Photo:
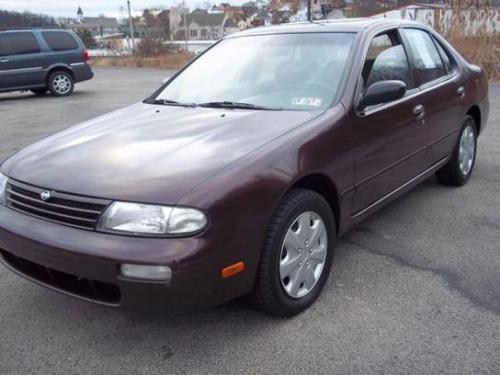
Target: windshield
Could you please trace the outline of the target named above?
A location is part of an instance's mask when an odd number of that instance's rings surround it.
[[[347,62],[348,57],[355,35],[348,33],[304,33],[296,34],[265,35],[225,39],[202,55],[179,75],[155,98],[155,102],[161,104],[178,104],[214,106],[231,106],[237,108],[304,110],[309,111],[326,109],[336,97]]]

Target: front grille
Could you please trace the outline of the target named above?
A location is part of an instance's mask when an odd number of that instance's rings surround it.
[[[49,268],[16,256],[6,251],[0,249],[0,254],[4,260],[8,265],[18,272],[44,284],[69,293],[88,299],[107,304],[118,305],[121,299],[120,289],[115,285],[108,283],[83,278],[70,274]]]
[[[25,184],[17,181],[9,180],[7,186],[7,206],[18,211],[50,221],[70,226],[88,230],[94,230],[101,215],[111,201],[62,193]],[[50,198],[46,200],[41,199],[44,192],[50,192]]]

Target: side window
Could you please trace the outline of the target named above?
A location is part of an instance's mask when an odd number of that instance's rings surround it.
[[[70,34],[66,32],[54,31],[45,31],[47,32],[42,32],[42,36],[51,50],[56,51],[60,51],[77,49],[79,47],[74,37]]]
[[[412,52],[413,59],[412,64],[413,64],[419,80],[420,85],[430,82],[446,75],[445,69],[439,53],[433,41],[428,33],[422,30],[416,29],[404,29],[402,30],[408,41],[409,47]]]
[[[406,84],[408,89],[412,89],[411,73],[406,55],[403,46],[398,39],[397,34],[393,32],[389,32],[377,36],[372,39],[369,46],[366,59],[364,65],[362,74],[365,88],[376,82],[387,80],[398,80],[402,81]]]
[[[0,34],[0,56],[16,55],[23,54],[38,53],[41,51],[39,46],[32,32],[18,32],[14,33],[4,33]]]
[[[444,47],[435,39],[433,37],[433,39],[438,50],[444,65],[445,69],[448,74],[452,71],[453,71],[453,65],[449,56],[449,53],[445,51]]]

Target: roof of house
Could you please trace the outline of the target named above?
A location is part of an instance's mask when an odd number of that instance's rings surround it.
[[[104,17],[84,17],[82,23],[85,24],[92,25],[96,25],[106,27],[114,27],[118,28],[119,24],[116,18]]]
[[[195,23],[201,26],[212,27],[217,26],[221,26],[224,22],[226,15],[221,13],[191,13],[186,15],[186,21],[189,25],[191,23]]]

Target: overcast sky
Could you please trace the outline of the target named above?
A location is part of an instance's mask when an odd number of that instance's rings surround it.
[[[100,14],[105,14],[109,16],[120,17],[122,13],[120,7],[123,7],[123,15],[125,15],[127,5],[125,0],[0,0],[0,9],[5,10],[12,10],[20,12],[27,10],[34,13],[41,13],[59,17],[76,16],[76,12],[79,6],[81,6],[85,16],[96,16]],[[142,9],[150,7],[161,7],[168,8],[176,3],[181,3],[182,0],[131,0],[131,6],[134,13],[142,12]],[[186,0],[186,5],[192,8],[200,6],[206,2],[205,0]],[[239,0],[231,0],[231,4],[240,4],[245,1]],[[216,3],[223,2],[228,0],[217,0]],[[213,1],[208,2],[213,3]]]

